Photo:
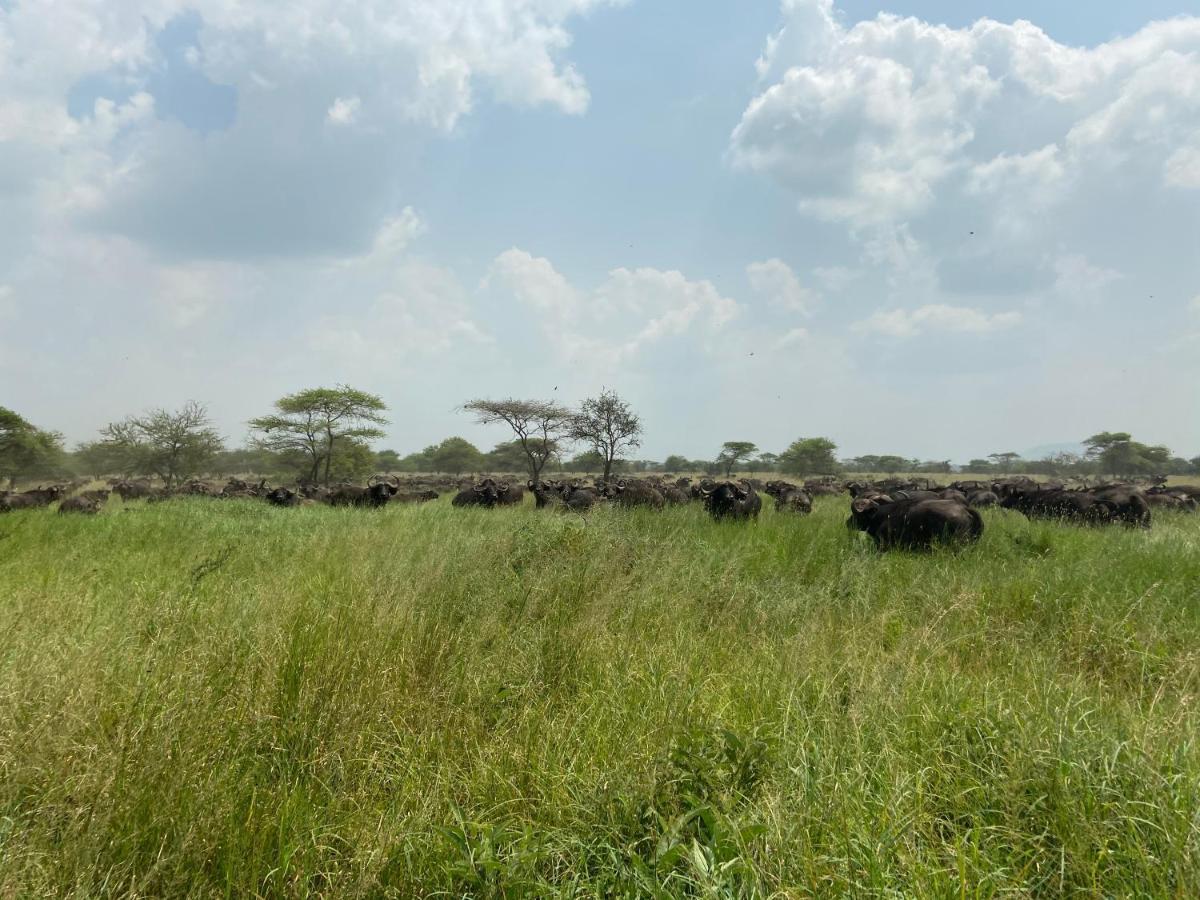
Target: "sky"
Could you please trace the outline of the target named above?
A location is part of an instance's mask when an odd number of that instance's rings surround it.
[[[548,398],[571,404],[610,387],[640,411],[647,431],[639,456],[712,458],[725,440],[750,440],[776,453],[798,437],[830,436],[844,457],[877,452],[953,461],[1078,441],[1100,430],[1125,430],[1191,458],[1200,453],[1200,0],[898,0],[883,4],[848,0],[296,0],[286,5],[250,0],[0,0],[0,403],[76,442],[128,414],[200,400],[233,446],[282,394],[341,382],[381,395],[391,409],[384,446],[406,453],[458,434],[486,449],[507,435],[475,424],[458,407],[476,397]]]

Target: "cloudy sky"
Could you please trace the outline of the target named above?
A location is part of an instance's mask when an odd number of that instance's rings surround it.
[[[631,400],[648,424],[643,456],[713,456],[722,440],[745,439],[777,451],[798,436],[830,435],[845,455],[885,452],[954,459],[1079,439],[1101,429],[1123,429],[1192,457],[1200,450],[1200,0],[898,0],[882,5],[861,0],[443,0],[0,0],[0,402],[77,441],[132,411],[203,400],[234,444],[281,393],[340,381],[381,394],[393,409],[387,445],[406,453],[454,433],[489,447],[505,435],[473,426],[455,407],[475,395],[555,397],[571,403],[607,385]]]

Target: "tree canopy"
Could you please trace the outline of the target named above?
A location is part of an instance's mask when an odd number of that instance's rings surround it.
[[[1168,472],[1171,464],[1171,453],[1167,447],[1159,445],[1151,446],[1133,440],[1129,432],[1110,432],[1104,431],[1091,436],[1083,442],[1087,449],[1086,456],[1097,463],[1101,472],[1115,476],[1127,476],[1141,474],[1159,474]]]
[[[6,479],[13,484],[18,477],[37,477],[55,474],[62,467],[62,436],[56,432],[38,429],[14,411],[0,406],[0,479]]]
[[[731,441],[724,443],[715,461],[718,466],[724,470],[725,477],[729,477],[734,467],[748,459],[759,451],[755,443],[747,441]]]
[[[216,455],[224,449],[222,439],[212,424],[205,405],[191,401],[176,411],[154,409],[141,416],[132,416],[120,422],[111,423],[101,430],[102,443],[114,459],[122,461],[121,468],[127,472],[159,476],[168,488],[181,481],[204,470]]]
[[[343,385],[333,388],[315,388],[288,395],[276,401],[274,413],[250,421],[251,430],[259,433],[256,444],[273,452],[297,454],[307,462],[309,481],[330,481],[335,456],[343,447],[353,441],[364,443],[383,436],[384,432],[376,426],[389,424],[383,414],[388,408],[378,396]]]
[[[430,458],[434,471],[458,475],[464,472],[481,470],[484,462],[484,456],[475,446],[463,438],[455,436],[447,438],[434,448]]]
[[[840,470],[835,454],[837,446],[832,440],[822,437],[796,439],[779,457],[780,468],[782,472],[801,476],[834,474]]]
[[[566,407],[552,401],[508,399],[501,400],[477,399],[464,404],[463,410],[474,414],[476,421],[484,425],[504,423],[513,431],[515,442],[522,450],[530,476],[535,482],[540,480],[540,474],[547,462],[559,452],[561,443],[569,438],[573,415]]]
[[[640,419],[625,402],[615,392],[605,389],[597,397],[584,400],[579,411],[571,420],[568,430],[569,437],[590,447],[603,461],[603,477],[605,481],[610,480],[614,461],[624,456],[627,451],[638,448],[641,444],[642,426]]]

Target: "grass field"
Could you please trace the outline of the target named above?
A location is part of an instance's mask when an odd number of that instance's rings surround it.
[[[655,513],[605,508],[587,519],[523,509],[459,511],[443,501],[377,512],[201,500],[111,507],[92,520],[33,511],[0,518],[0,896],[697,896],[1200,896],[1200,517],[1157,515],[1153,531],[1081,530],[989,511],[983,542],[961,553],[880,555],[843,527],[846,499],[821,499],[809,520],[764,514],[757,526],[711,523],[697,507]]]

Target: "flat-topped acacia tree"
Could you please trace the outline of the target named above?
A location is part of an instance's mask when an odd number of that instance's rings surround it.
[[[249,424],[252,430],[261,434],[256,440],[257,445],[274,452],[302,455],[309,467],[309,481],[329,483],[332,462],[340,442],[346,445],[383,437],[385,433],[376,426],[389,424],[383,414],[388,409],[380,397],[345,385],[339,385],[334,388],[315,388],[288,395],[275,401],[275,413],[251,420]]]
[[[530,476],[535,483],[540,481],[540,473],[548,460],[558,453],[564,440],[569,438],[573,414],[569,409],[552,401],[508,399],[501,400],[477,399],[464,404],[462,409],[473,414],[478,423],[488,425],[503,422],[511,428],[515,436],[515,441],[526,455]]]

